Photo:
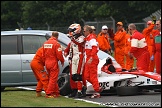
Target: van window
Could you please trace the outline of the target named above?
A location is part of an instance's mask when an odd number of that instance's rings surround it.
[[[27,36],[23,36],[23,50],[24,54],[35,54],[38,49],[39,48],[40,48],[47,39],[46,40],[45,36],[39,36],[33,35],[31,36],[27,35],[29,36],[25,35]]]
[[[17,41],[17,36],[1,36],[1,54],[18,54]]]

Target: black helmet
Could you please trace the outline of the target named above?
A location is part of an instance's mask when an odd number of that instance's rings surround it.
[[[112,64],[112,60],[109,56],[106,60],[106,64]]]

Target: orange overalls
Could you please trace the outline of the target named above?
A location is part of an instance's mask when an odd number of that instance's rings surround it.
[[[128,54],[129,50],[130,52],[131,45],[130,38],[130,34],[126,34],[126,38],[125,41],[126,39],[125,46],[125,54],[126,60],[125,65],[125,69],[128,70],[132,69],[134,64],[134,58],[133,57],[131,58]]]
[[[103,34],[105,33],[100,32],[97,37],[97,40],[99,44],[99,49],[107,53],[108,53],[108,50],[109,52],[111,48],[109,40],[109,35],[107,34]]]
[[[44,41],[43,48],[43,56],[45,59],[45,66],[47,71],[49,75],[49,82],[48,87],[46,93],[47,95],[54,96],[54,95],[59,96],[59,89],[57,81],[58,81],[59,69],[58,61],[62,62],[60,63],[63,64],[64,60],[62,53],[62,50],[60,45],[55,37],[52,37],[49,39],[45,42]]]
[[[122,68],[125,68],[124,58],[125,54],[124,55],[125,47],[125,40],[126,32],[125,31],[123,32],[120,30],[116,32],[114,36],[114,49],[115,47],[114,53],[114,57],[117,62],[118,63],[119,63]]]
[[[46,92],[48,84],[48,74],[47,74],[45,70],[44,72],[44,67],[45,63],[44,65],[44,60],[42,56],[43,51],[43,47],[41,47],[37,50],[36,54],[30,64],[31,68],[32,69],[35,76],[38,82],[37,84],[36,91],[37,92],[41,92],[42,91],[42,87],[43,88],[45,92]]]
[[[150,52],[150,58],[153,54],[154,56],[153,51],[153,44],[154,34],[153,27],[154,29],[154,24],[151,24],[151,25],[143,30],[143,32],[142,32],[145,37],[148,48],[149,54]],[[150,59],[148,71],[153,72],[154,72],[155,63],[155,59],[151,60]]]

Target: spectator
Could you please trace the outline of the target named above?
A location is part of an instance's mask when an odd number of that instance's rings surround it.
[[[69,55],[70,73],[70,84],[72,91],[68,96],[69,97],[73,97],[80,98],[86,96],[85,91],[83,93],[82,88],[83,84],[82,83],[82,77],[84,62],[84,37],[81,33],[81,28],[80,24],[71,24],[68,29],[69,31],[69,37],[71,38],[71,42],[69,43],[67,47],[64,51],[64,56],[67,57],[65,56]]]
[[[62,54],[62,50],[60,44],[59,45],[57,38],[58,40],[59,33],[57,31],[53,31],[52,34],[51,38],[49,39],[45,42],[44,41],[43,48],[43,56],[45,60],[45,66],[49,76],[49,82],[48,87],[46,91],[46,98],[54,98],[59,97],[60,93],[59,92],[58,82],[57,84],[59,71],[58,61],[60,61],[63,67],[64,63],[64,59]]]
[[[142,31],[142,33],[145,37],[148,49],[149,53],[150,53],[150,57],[154,56],[153,53],[153,44],[154,36],[154,32],[153,28],[154,30],[154,25],[155,25],[152,21],[148,21],[147,23],[147,27]],[[148,71],[153,72],[154,72],[155,62],[155,60],[151,58],[150,59]]]
[[[44,60],[42,56],[43,51],[43,47],[40,47],[37,51],[35,55],[30,64],[32,70],[35,76],[37,81],[38,81],[36,88],[36,95],[37,97],[42,96],[41,94],[42,90],[43,88],[46,94],[46,92],[48,84],[48,75],[46,71],[45,72],[44,67],[45,63]]]
[[[125,54],[123,53],[125,49],[125,44],[126,36],[126,32],[123,27],[123,23],[122,22],[118,22],[117,25],[117,31],[114,35],[114,39],[113,37],[114,43],[114,50],[115,48],[114,53],[114,57],[118,64],[119,63],[123,69],[124,67],[125,69],[125,62],[124,64],[125,59],[124,61]]]
[[[100,93],[102,90],[101,88],[100,90],[98,79],[98,72],[97,72],[99,60],[97,53],[99,49],[98,47],[98,43],[95,36],[92,33],[92,28],[90,26],[86,25],[83,27],[84,31],[84,36],[86,37],[85,40],[86,41],[85,46],[85,50],[86,58],[84,72],[84,80],[86,80],[92,84],[94,89],[97,92],[93,94],[90,98],[98,98],[100,97]]]
[[[128,25],[128,29],[131,35],[131,48],[129,54],[128,52],[129,56],[134,56],[136,59],[137,60],[136,64],[138,71],[139,69],[144,71],[147,72],[148,70],[150,58],[150,55],[148,50],[147,45],[145,38],[142,33],[141,33],[136,30],[136,26],[132,23]]]
[[[153,47],[154,50],[153,52],[155,56],[155,61],[156,73],[160,74],[161,76],[161,20],[157,20],[156,23],[156,30],[154,40],[154,46],[153,44],[154,48]]]
[[[108,28],[105,24],[104,26],[103,24],[101,32],[97,35],[97,40],[99,45],[99,49],[107,53],[111,54],[111,48],[109,38],[108,32]]]
[[[97,37],[97,36],[95,32],[96,32],[96,28],[93,26],[91,26],[91,27],[93,31],[92,33]]]

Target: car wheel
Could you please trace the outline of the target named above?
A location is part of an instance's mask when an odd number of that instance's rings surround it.
[[[119,86],[121,87],[117,87],[116,91],[117,89],[117,95],[120,96],[124,96],[137,95],[138,93],[138,86]]]
[[[4,91],[5,87],[1,87],[1,91]]]
[[[58,82],[59,89],[60,91],[60,95],[65,96],[69,94],[70,94],[71,90],[70,83],[70,75],[69,75],[65,73],[61,73],[63,74],[59,75]]]

